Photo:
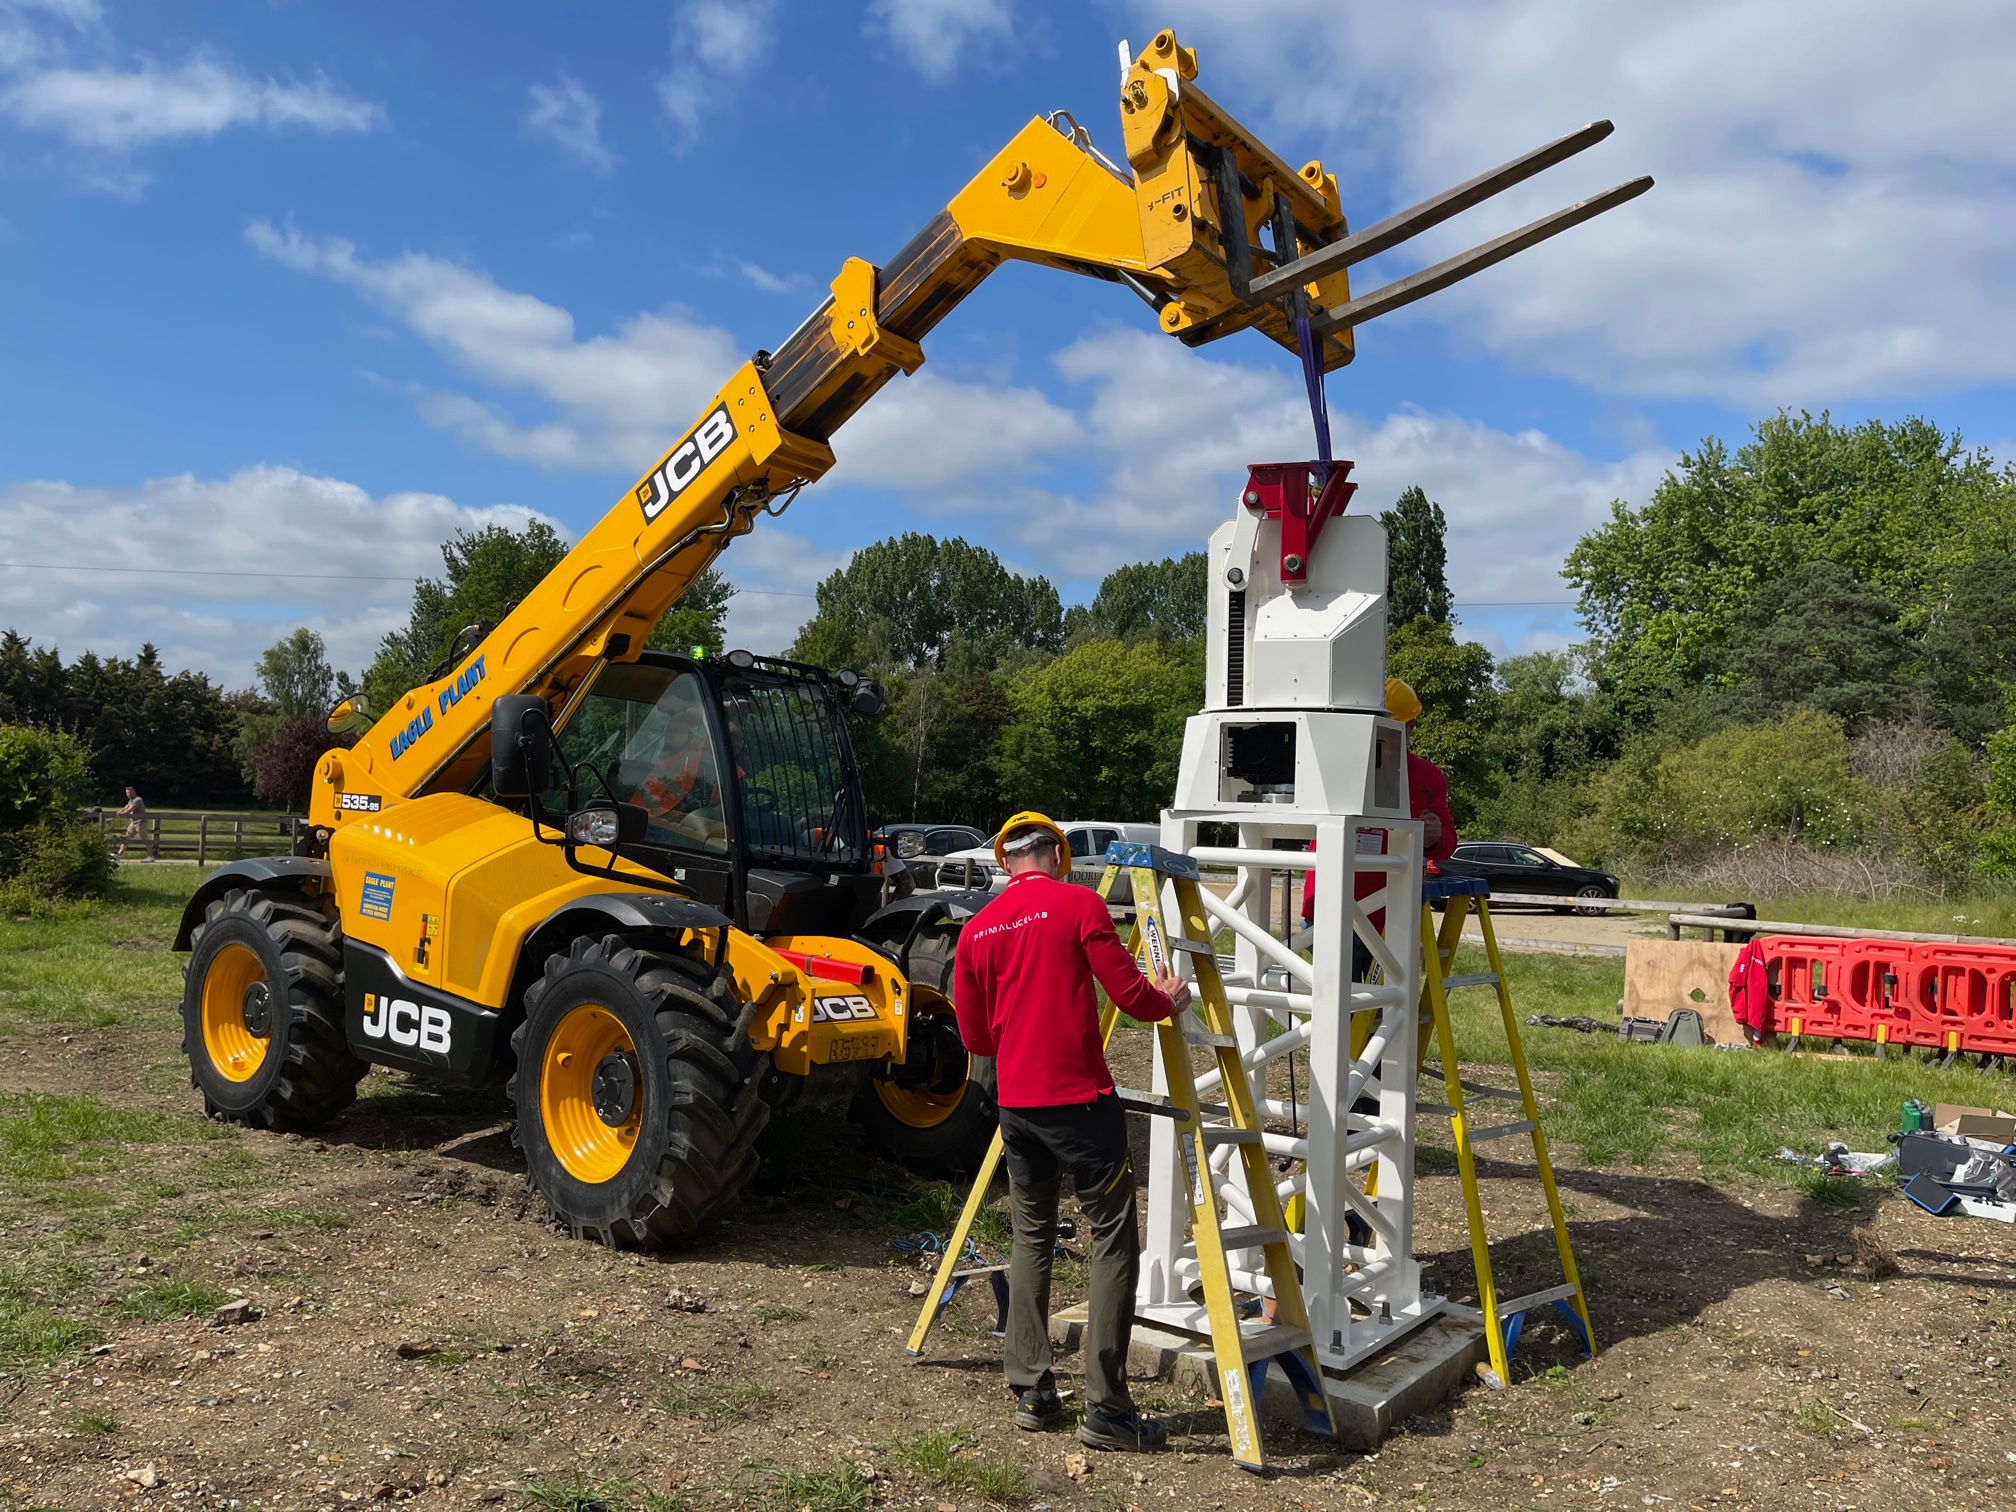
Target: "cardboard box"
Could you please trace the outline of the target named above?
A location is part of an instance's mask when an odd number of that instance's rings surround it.
[[[1934,1128],[1938,1131],[1992,1142],[2002,1148],[2016,1142],[2016,1116],[1999,1110],[1942,1103],[1935,1105],[1933,1117]]]

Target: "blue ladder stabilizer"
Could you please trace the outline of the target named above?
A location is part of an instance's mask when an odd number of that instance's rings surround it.
[[[1288,1352],[1254,1361],[1247,1366],[1252,1401],[1256,1407],[1263,1402],[1268,1365],[1278,1361],[1301,1406],[1305,1431],[1326,1438],[1336,1437],[1325,1388],[1298,1351]]]
[[[1162,875],[1192,880],[1200,879],[1199,869],[1194,859],[1151,843],[1116,840],[1110,843],[1105,858],[1106,864],[1132,868],[1137,867],[1148,868]]]
[[[1005,1337],[1009,1305],[1009,1288],[1006,1265],[953,1272],[937,1302],[937,1313],[941,1316],[950,1306],[965,1283],[983,1274],[989,1279],[997,1311],[996,1319],[989,1332],[996,1338]]]
[[[1486,878],[1471,876],[1437,876],[1423,878],[1422,895],[1424,899],[1448,898],[1455,896],[1488,896],[1490,891]]]
[[[1501,1320],[1504,1336],[1504,1352],[1508,1363],[1522,1332],[1527,1313],[1523,1310]],[[1586,1356],[1593,1358],[1593,1351],[1587,1330],[1580,1316],[1565,1298],[1556,1298],[1553,1304],[1570,1322],[1582,1342]]]

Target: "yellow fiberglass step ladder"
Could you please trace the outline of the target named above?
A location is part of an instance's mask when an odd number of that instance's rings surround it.
[[[1443,1081],[1446,1103],[1417,1102],[1417,1115],[1449,1117],[1460,1174],[1489,1357],[1488,1385],[1501,1390],[1510,1380],[1509,1361],[1530,1310],[1551,1303],[1569,1318],[1593,1358],[1593,1332],[1537,1105],[1489,908],[1487,883],[1474,877],[1430,877],[1423,881],[1423,1027],[1432,1027],[1441,1067],[1425,1066],[1429,1036],[1421,1036],[1422,1071]],[[1498,1297],[1476,1170],[1476,1146],[1492,1141],[1527,1136],[1548,1206],[1563,1283],[1507,1299]],[[1448,1005],[1450,991],[1487,986],[1495,990],[1518,1091],[1484,1086],[1462,1079]],[[1473,908],[1481,930],[1489,971],[1467,975],[1448,974],[1465,921]],[[1472,1128],[1466,1098],[1519,1102],[1523,1116],[1501,1123]],[[1432,911],[1432,900],[1444,901],[1444,913],[1438,930]]]
[[[1127,1109],[1172,1118],[1191,1202],[1200,1283],[1234,1463],[1252,1470],[1266,1467],[1261,1412],[1268,1367],[1278,1363],[1298,1397],[1308,1431],[1334,1437],[1334,1427],[1276,1188],[1261,1141],[1262,1129],[1212,946],[1212,927],[1198,895],[1200,876],[1192,859],[1143,842],[1113,842],[1099,892],[1106,898],[1121,875],[1130,878],[1136,919],[1128,945],[1156,973],[1169,973],[1174,954],[1190,958],[1195,994],[1190,1009],[1155,1026],[1169,1093],[1164,1096],[1121,1090]],[[921,1353],[924,1337],[957,1283],[957,1258],[1002,1154],[997,1132],[946,1252],[909,1344],[911,1354]],[[1237,1148],[1253,1211],[1251,1224],[1225,1225],[1209,1155],[1221,1145]],[[1232,1284],[1230,1254],[1260,1249],[1273,1300],[1273,1317],[1244,1320]],[[1189,1056],[1192,1046],[1209,1050],[1220,1074],[1224,1103],[1201,1105]],[[1164,880],[1172,884],[1184,932],[1172,933],[1164,919],[1161,895]],[[1102,1033],[1109,1038],[1116,1014],[1109,1004],[1102,1012]]]

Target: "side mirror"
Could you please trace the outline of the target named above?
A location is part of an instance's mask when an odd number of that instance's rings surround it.
[[[491,723],[491,761],[493,790],[499,798],[523,797],[545,792],[551,781],[550,735],[550,713],[545,700],[535,695],[505,695],[494,700]]]
[[[639,842],[647,836],[650,813],[641,805],[625,803],[604,803],[572,813],[566,821],[566,831],[573,844],[612,849],[621,844]]]
[[[367,704],[361,695],[354,695],[339,703],[326,719],[329,733],[338,735],[362,733],[370,727],[372,720]]]

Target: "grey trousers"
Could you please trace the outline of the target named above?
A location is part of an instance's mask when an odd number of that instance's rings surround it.
[[[1090,1107],[1000,1110],[1009,1168],[1013,1237],[1009,1274],[1009,1307],[1003,1362],[1008,1385],[1018,1391],[1053,1383],[1053,1354],[1048,1325],[1054,1249],[1063,1176],[1070,1173],[1087,1234],[1083,1237],[1089,1265],[1089,1313],[1084,1345],[1086,1402],[1106,1413],[1123,1416],[1133,1410],[1126,1375],[1140,1249],[1135,1207],[1136,1181],[1127,1147],[1124,1117],[1110,1094]]]

